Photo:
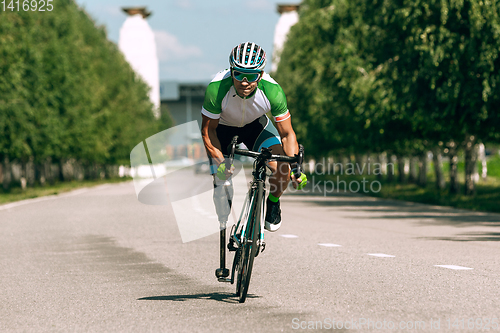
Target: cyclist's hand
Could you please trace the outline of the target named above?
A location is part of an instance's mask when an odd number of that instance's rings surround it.
[[[292,170],[291,175],[292,183],[295,189],[301,190],[302,189],[307,185],[307,177],[305,173],[301,173],[300,177],[297,179],[295,176],[294,172]]]
[[[229,178],[233,173],[235,169],[234,164],[231,164],[231,166],[230,170],[226,170],[226,163],[224,162],[220,164],[217,170],[217,177],[221,180],[225,180]]]

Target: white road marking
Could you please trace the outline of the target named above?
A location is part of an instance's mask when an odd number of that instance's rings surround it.
[[[374,253],[370,254],[370,253],[367,255],[378,257],[385,257],[383,258],[395,257],[394,255],[390,255],[381,253]]]
[[[280,235],[281,237],[288,238],[298,238],[298,237],[297,235],[287,234],[284,234]]]
[[[435,267],[439,267],[451,269],[456,270],[471,270],[474,268],[462,267],[464,266],[450,265],[434,265]]]
[[[317,245],[321,246],[328,247],[341,247],[341,245],[329,243],[320,243]]]

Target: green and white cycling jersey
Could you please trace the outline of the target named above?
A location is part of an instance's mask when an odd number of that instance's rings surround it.
[[[242,127],[250,123],[270,111],[276,122],[284,121],[290,117],[285,95],[280,85],[265,72],[253,94],[245,98],[240,97],[237,93],[234,87],[230,69],[228,69],[218,73],[208,86],[205,93],[205,97],[203,106],[201,110],[202,114],[212,119],[219,119],[219,123],[223,125],[237,127]]]

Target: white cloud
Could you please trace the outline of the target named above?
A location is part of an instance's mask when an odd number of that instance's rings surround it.
[[[271,11],[275,10],[275,9],[272,3],[268,0],[256,0],[252,1],[247,1],[245,4],[245,8],[246,6],[249,10],[256,11]]]
[[[175,3],[178,7],[185,9],[192,9],[194,7],[192,1],[190,0],[176,0]]]
[[[192,45],[185,45],[181,44],[177,37],[171,34],[166,31],[161,30],[159,31],[154,31],[157,49],[157,52],[159,61],[169,61],[189,58],[198,57],[202,56],[202,52],[199,47]]]

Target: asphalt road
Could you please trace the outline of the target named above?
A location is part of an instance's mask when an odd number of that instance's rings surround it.
[[[335,331],[381,332],[430,331],[500,331],[500,215],[480,213],[343,194],[324,196],[319,193],[302,196],[286,195],[282,197],[283,226],[277,233],[266,233],[267,248],[255,261],[248,299],[240,305],[234,294],[234,285],[216,282],[214,271],[218,264],[218,234],[183,243],[171,205],[151,206],[138,202],[132,182],[75,191],[67,194],[0,206],[0,332],[260,332]]]

